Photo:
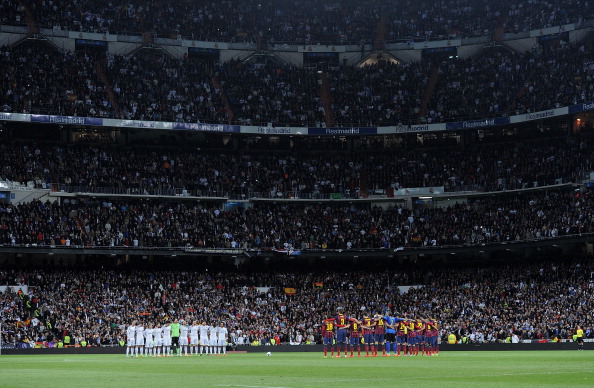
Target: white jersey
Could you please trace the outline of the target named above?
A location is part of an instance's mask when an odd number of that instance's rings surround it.
[[[144,333],[145,337],[145,342],[147,347],[152,347],[153,345],[153,329],[149,328],[147,328]]]
[[[163,346],[171,346],[172,341],[171,334],[171,326],[169,325],[165,325],[167,326],[163,326],[162,330],[162,334],[163,338],[162,343]]]
[[[201,325],[199,326],[200,338],[201,344],[207,344],[209,340],[208,336],[209,330],[210,327],[207,325]]]
[[[129,326],[128,327],[126,333],[127,341],[127,345],[130,346],[135,346],[135,339],[136,327],[131,325]]]
[[[218,327],[218,332],[217,330],[218,337],[218,341],[226,341],[228,333],[228,331],[226,327]]]
[[[139,346],[144,345],[144,327],[142,326],[136,326],[136,344]]]
[[[171,339],[171,326],[169,325],[165,325],[167,326],[163,326],[162,331],[163,339]]]
[[[188,336],[189,326],[181,325],[180,326],[180,330],[179,345],[184,346],[188,345]]]
[[[209,328],[209,336],[210,342],[211,344],[215,344],[217,340],[217,334],[218,330],[217,327],[211,326]]]
[[[156,347],[157,346],[161,346],[162,344],[162,329],[160,328],[154,328],[153,330],[153,334]]]
[[[190,327],[190,344],[193,345],[198,345],[199,343],[199,327],[198,325],[194,325]]]

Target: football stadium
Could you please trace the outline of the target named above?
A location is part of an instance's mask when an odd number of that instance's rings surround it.
[[[594,6],[585,0],[372,0],[152,1],[40,0],[0,0],[0,387],[28,387],[39,384],[64,387],[171,386],[277,388],[337,386],[558,387],[594,385],[594,35]]]

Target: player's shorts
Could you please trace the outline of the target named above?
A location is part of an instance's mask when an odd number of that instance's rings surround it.
[[[198,336],[191,336],[190,339],[190,344],[193,345],[198,345],[199,343]]]
[[[151,340],[146,340],[145,347],[148,348],[152,348],[153,346],[153,341]]]
[[[407,343],[407,338],[404,334],[404,336],[397,335],[396,338],[396,343],[399,344],[403,345]]]
[[[323,337],[323,344],[326,345],[333,345],[334,343],[334,338],[332,337]]]
[[[145,341],[144,337],[136,337],[136,345],[139,346],[144,346]]]
[[[365,344],[368,345],[373,344],[374,342],[374,334],[364,334],[363,336]]]
[[[385,334],[383,333],[379,334],[375,334],[374,338],[376,343],[377,343],[381,344],[385,342]]]
[[[136,343],[135,338],[129,338],[127,341],[127,346],[130,347],[136,346]]]
[[[163,340],[163,346],[170,346],[172,345],[172,341],[171,337],[164,337]]]
[[[184,346],[188,345],[188,337],[186,336],[182,336],[180,337],[179,338],[179,345]]]
[[[577,343],[579,344],[583,344],[584,340],[583,337],[578,337],[577,339]]]
[[[417,343],[420,344],[424,344],[425,342],[425,336],[421,335],[417,335]]]
[[[178,346],[179,344],[179,338],[181,337],[171,337],[172,339],[172,346]]]
[[[394,342],[395,340],[395,333],[386,333],[385,338],[386,342]]]
[[[412,337],[414,336],[409,336],[407,339],[407,343],[410,345],[417,345],[418,341],[417,343],[417,338],[416,336]]]
[[[435,336],[431,336],[430,339],[430,344],[433,346],[437,346],[438,344],[438,337],[436,334]]]
[[[226,346],[226,340],[224,339],[219,339],[221,340],[217,340],[217,346]]]
[[[336,333],[336,342],[340,344],[341,343],[347,343],[346,329],[338,329]]]
[[[360,345],[360,339],[362,338],[358,337],[350,337],[350,345]]]
[[[159,347],[163,346],[163,341],[161,340],[156,340],[155,343],[155,347]]]

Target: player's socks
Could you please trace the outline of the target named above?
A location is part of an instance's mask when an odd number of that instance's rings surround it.
[[[358,346],[357,345],[358,357],[360,357],[361,353],[361,348],[362,347]]]
[[[369,345],[365,345],[366,356],[368,357],[369,355]]]

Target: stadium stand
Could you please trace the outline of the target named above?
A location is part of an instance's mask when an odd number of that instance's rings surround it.
[[[512,114],[522,114],[591,101],[594,97],[591,57],[593,49],[591,41],[575,45],[569,44],[543,52],[519,54],[495,52],[464,59],[444,58],[437,63],[426,61],[414,64],[371,65],[360,68],[344,66],[328,71],[328,86],[332,95],[331,113],[325,111],[321,98],[318,72],[280,64],[262,66],[231,61],[221,65],[212,65],[191,59],[173,59],[164,54],[136,54],[130,57],[109,54],[106,59],[84,51],[60,52],[37,44],[2,48],[2,63],[10,71],[0,87],[2,110],[7,112],[51,114],[181,122],[231,123],[248,125],[303,126],[326,126],[331,115],[338,126],[381,126],[492,118]],[[426,113],[421,111],[423,95],[433,68],[440,74]],[[110,86],[99,78],[97,67],[104,66]],[[107,94],[109,86],[114,90],[119,112]],[[562,80],[564,87],[553,89],[552,77]],[[224,101],[224,95],[230,100],[231,118]]]
[[[33,182],[35,187],[71,192],[174,195],[184,189],[191,195],[237,198],[285,198],[292,197],[325,199],[335,192],[346,198],[361,198],[376,190],[393,195],[400,190],[407,188],[443,186],[445,192],[472,191],[482,192],[508,190],[581,181],[592,171],[593,149],[592,140],[587,137],[567,139],[555,137],[512,144],[506,143],[478,145],[470,147],[421,148],[394,152],[390,150],[369,152],[321,154],[300,152],[284,153],[253,151],[197,151],[192,148],[174,147],[153,149],[148,152],[141,147],[118,147],[98,144],[58,145],[28,142],[1,144],[2,180],[10,182]],[[369,191],[362,190],[363,178]]]
[[[514,125],[511,121],[494,130],[488,125],[430,135],[407,131],[411,125],[498,118],[593,102],[594,96],[593,40],[564,37],[561,25],[583,26],[594,19],[594,10],[586,0],[429,1],[309,2],[171,1],[20,0],[0,0],[1,26],[27,26],[27,34],[0,48],[0,112],[120,119],[133,123],[114,135],[101,127],[84,141],[73,136],[90,130],[84,124],[0,122],[0,285],[28,286],[28,300],[9,289],[0,294],[3,342],[19,347],[52,346],[69,336],[78,345],[85,339],[93,346],[119,345],[131,319],[158,322],[178,318],[223,322],[230,330],[232,344],[268,343],[277,334],[284,343],[320,342],[322,320],[340,305],[356,318],[369,311],[438,319],[444,341],[450,332],[473,343],[506,342],[511,335],[529,341],[568,339],[579,324],[594,339],[591,315],[594,269],[591,258],[594,213],[592,121],[580,127],[570,115]],[[390,60],[357,66],[340,63],[301,67],[268,52],[269,47],[334,44],[359,46],[362,63],[367,45],[379,56],[389,43],[413,47],[415,43],[464,38],[487,44],[472,55],[421,55],[421,61]],[[268,60],[239,55],[222,62],[194,58],[153,43],[158,37],[178,42],[183,38],[253,46]],[[40,33],[39,27],[51,29],[67,41],[73,31],[117,34],[140,43],[131,51],[67,49]],[[249,133],[198,133],[199,141],[185,144],[185,134],[168,134],[150,142],[146,121],[259,127]],[[384,136],[276,136],[274,130],[292,127],[374,127],[392,126],[400,131]],[[517,50],[502,41],[507,33],[538,41],[530,30],[558,28],[551,42]],[[43,194],[10,203],[10,192],[14,187]],[[410,190],[438,194],[443,203],[425,202]],[[525,244],[500,260],[496,253],[520,242]],[[454,261],[455,249],[467,249],[472,259]],[[195,261],[176,258],[176,253],[197,252]],[[293,264],[291,252],[314,252]],[[147,258],[146,251],[167,252],[167,257]],[[59,249],[61,258],[35,256]],[[323,262],[325,252],[336,253],[337,261]],[[371,253],[359,262],[351,251]],[[557,243],[579,237],[580,241],[558,247]]]
[[[229,329],[233,344],[249,344],[257,339],[265,345],[275,334],[279,334],[283,343],[294,342],[296,335],[311,336],[319,343],[323,318],[338,306],[344,306],[348,314],[360,318],[367,312],[391,310],[397,315],[434,317],[442,322],[440,336],[445,338],[452,331],[461,338],[465,336],[472,342],[502,342],[513,333],[524,340],[568,339],[577,325],[584,325],[587,339],[594,337],[589,314],[593,307],[589,295],[593,286],[591,274],[594,269],[590,262],[571,261],[557,262],[540,261],[482,266],[478,269],[461,266],[426,267],[421,264],[405,264],[396,269],[379,272],[346,272],[216,273],[184,271],[183,267],[176,271],[87,270],[63,269],[0,272],[0,282],[29,284],[31,297],[39,307],[40,317],[26,323],[28,313],[19,302],[16,294],[0,294],[0,307],[4,315],[3,341],[25,347],[34,341],[53,347],[68,334],[76,345],[85,337],[91,345],[116,345],[125,333],[125,327],[133,320],[160,323],[170,318],[203,319],[209,322],[224,322]],[[398,294],[398,286],[427,284],[402,294]],[[296,294],[286,295],[286,287],[296,288]]]
[[[490,36],[499,25],[507,30],[517,32],[581,22],[594,18],[594,14],[586,2],[577,0],[540,2],[530,1],[459,1],[454,5],[449,1],[410,1],[388,2],[378,0],[361,4],[355,1],[327,2],[318,0],[305,2],[300,1],[279,4],[269,1],[249,3],[233,0],[215,2],[178,0],[167,2],[112,1],[108,5],[94,0],[66,1],[58,0],[46,0],[39,2],[23,1],[39,24],[45,28],[57,27],[74,31],[126,34],[152,32],[165,36],[183,35],[192,39],[234,42],[254,42],[258,41],[312,43],[322,42],[336,44],[368,42],[376,39],[378,30],[385,30],[385,39],[390,41],[416,39]]]

